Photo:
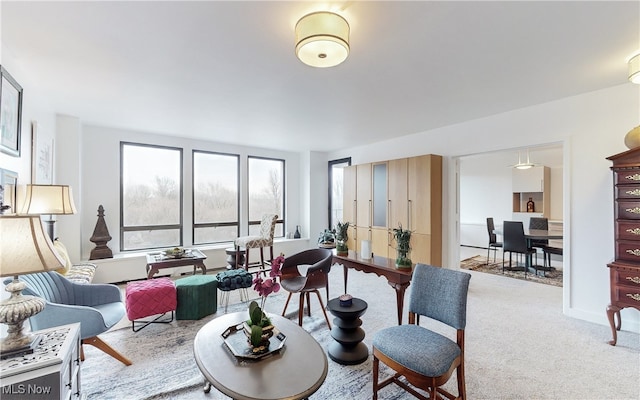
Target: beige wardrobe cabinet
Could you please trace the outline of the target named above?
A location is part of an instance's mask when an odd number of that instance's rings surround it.
[[[344,219],[352,225],[349,229],[349,248],[361,252],[361,240],[371,240],[373,254],[395,259],[395,243],[393,239],[393,229],[399,226],[412,231],[411,246],[411,258],[414,263],[423,263],[440,266],[442,261],[442,157],[438,155],[425,155],[414,157],[357,165],[344,168]]]

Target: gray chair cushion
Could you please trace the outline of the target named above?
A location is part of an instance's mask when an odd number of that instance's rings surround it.
[[[407,368],[426,376],[441,376],[450,368],[454,359],[462,353],[456,343],[446,337],[417,325],[400,325],[378,331],[373,337],[373,346],[386,355]]]

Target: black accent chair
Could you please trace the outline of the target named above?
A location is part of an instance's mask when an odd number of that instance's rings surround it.
[[[513,269],[512,264],[512,254],[514,253],[523,254],[528,261],[527,264],[532,265],[532,255],[537,251],[529,246],[524,233],[523,223],[519,221],[504,221],[503,226],[503,256],[504,258],[504,253],[509,252],[509,270]],[[525,265],[524,272],[526,277],[528,272]],[[503,274],[505,268],[503,263]]]
[[[487,252],[487,265],[489,262],[490,249],[494,249],[494,262],[495,264],[497,249],[499,248],[503,249],[503,243],[497,241],[497,236],[494,232],[495,229],[493,217],[488,217],[486,220],[487,228],[489,239],[488,247]],[[504,255],[503,260],[504,262]]]

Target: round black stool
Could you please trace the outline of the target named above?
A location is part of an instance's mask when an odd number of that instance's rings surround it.
[[[368,306],[366,302],[357,298],[352,298],[352,305],[347,307],[341,307],[338,297],[329,301],[327,305],[328,310],[335,316],[334,322],[334,326],[331,331],[331,336],[335,341],[329,344],[328,349],[329,357],[334,361],[340,364],[347,365],[352,365],[361,363],[367,360],[369,354],[367,346],[362,341],[365,336],[365,331],[361,328],[362,322],[360,318],[365,312]]]

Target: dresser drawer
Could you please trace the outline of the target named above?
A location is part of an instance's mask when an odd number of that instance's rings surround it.
[[[636,242],[630,241],[616,241],[616,259],[640,264],[640,241]]]
[[[618,170],[614,172],[615,182],[616,185],[623,184],[621,185],[628,184],[640,184],[640,169],[636,168],[632,168],[634,169]]]
[[[640,293],[640,269],[635,271],[631,270],[627,270],[611,269],[611,283],[618,287],[628,287],[636,290]]]
[[[615,187],[616,195],[616,199],[640,199],[640,185],[619,185]]]
[[[636,220],[630,221],[616,221],[616,240],[635,241],[640,241],[640,220]]]
[[[618,200],[616,205],[617,207],[617,211],[616,215],[617,219],[623,219],[640,220],[640,200],[635,201],[626,199],[624,200]]]
[[[640,289],[623,286],[613,286],[612,289],[612,301],[617,303],[627,305],[635,308],[640,309]]]

